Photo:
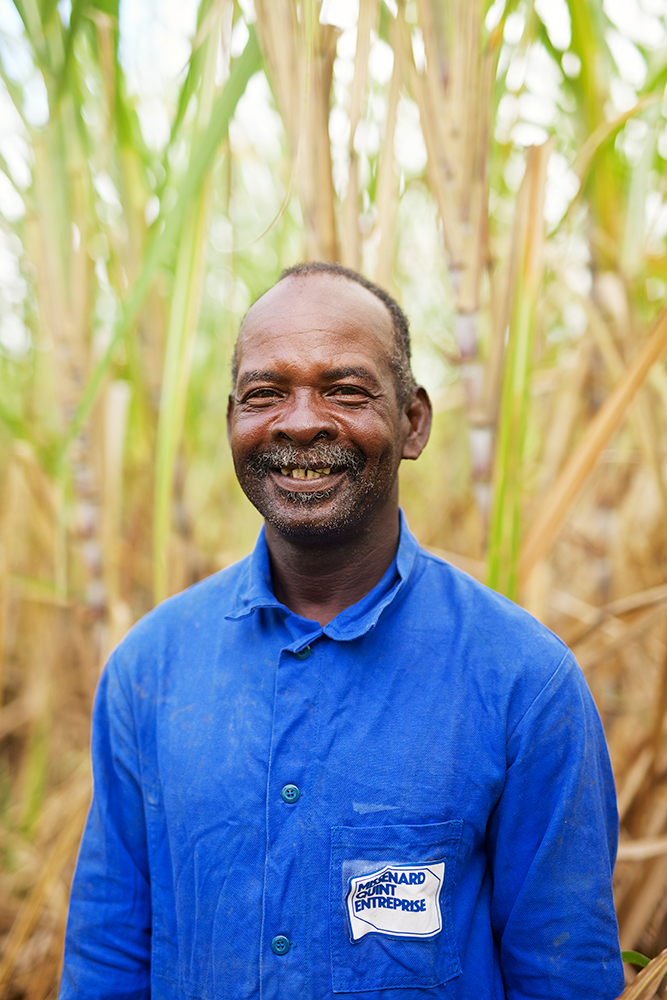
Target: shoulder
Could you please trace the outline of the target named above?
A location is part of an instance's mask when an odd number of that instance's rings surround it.
[[[425,608],[439,620],[444,629],[455,627],[469,637],[475,639],[475,644],[487,648],[497,656],[502,656],[504,650],[513,660],[520,650],[523,657],[540,656],[562,659],[568,650],[562,640],[521,607],[444,560],[420,548],[416,565],[417,587],[426,598]]]
[[[440,558],[420,548],[416,561],[412,593],[418,630],[430,633],[432,643],[446,651],[446,667],[464,690],[481,687],[489,699],[495,698],[506,707],[508,726],[516,725],[537,698],[580,698],[587,689],[584,679],[573,655],[561,639],[521,607]]]
[[[178,594],[164,601],[138,621],[114,650],[107,666],[107,672],[119,675],[155,675],[155,665],[183,654],[193,656],[200,643],[209,644],[224,626],[226,616],[234,607],[239,591],[247,580],[250,560],[249,556],[239,562],[197,583]]]

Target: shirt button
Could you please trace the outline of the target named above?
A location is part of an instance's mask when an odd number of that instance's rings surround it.
[[[294,655],[297,659],[304,660],[308,658],[313,652],[309,644],[301,650],[294,653]]]
[[[284,955],[289,951],[291,944],[287,937],[283,935],[276,935],[271,942],[271,948],[275,955]]]
[[[298,787],[293,784],[286,784],[281,791],[281,798],[288,804],[293,804],[297,802],[300,797],[301,793]]]

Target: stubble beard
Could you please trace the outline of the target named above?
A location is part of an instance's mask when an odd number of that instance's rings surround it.
[[[289,445],[273,447],[251,453],[245,460],[242,468],[236,467],[238,479],[244,493],[269,525],[285,537],[296,540],[318,542],[350,535],[369,509],[381,498],[382,490],[377,491],[377,482],[364,480],[362,475],[367,465],[367,459],[361,450],[322,442],[305,449]],[[341,483],[311,491],[298,491],[287,488],[288,476],[277,497],[267,486],[266,481],[270,471],[290,466],[298,468],[330,468],[337,471],[344,471],[352,488],[336,499],[335,494],[341,490]],[[324,517],[318,517],[319,509],[333,499]]]

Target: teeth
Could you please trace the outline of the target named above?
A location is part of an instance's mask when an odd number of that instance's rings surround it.
[[[282,475],[302,480],[306,479],[311,480],[320,478],[324,475],[329,475],[331,472],[331,467],[320,469],[322,470],[304,469],[290,469],[287,467],[282,467],[280,470]]]

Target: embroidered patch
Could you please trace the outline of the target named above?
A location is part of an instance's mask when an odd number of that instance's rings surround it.
[[[444,879],[445,863],[441,861],[422,865],[388,865],[377,871],[350,878],[346,901],[352,940],[357,941],[369,933],[384,934],[392,937],[427,938],[437,934],[443,929],[439,898]]]

